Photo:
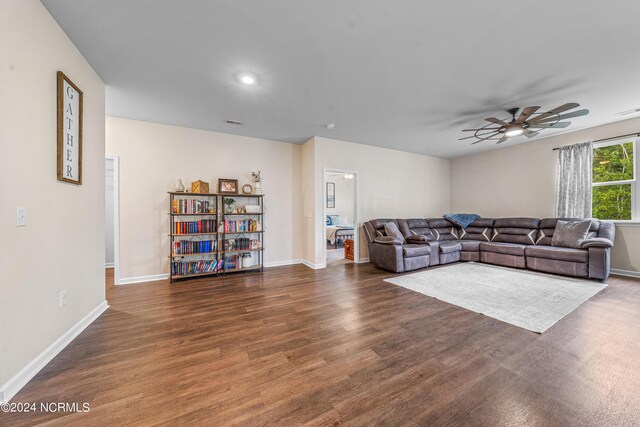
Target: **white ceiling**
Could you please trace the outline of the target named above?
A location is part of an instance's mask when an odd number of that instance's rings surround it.
[[[456,157],[496,148],[492,141],[470,146],[468,141],[459,141],[462,128],[482,126],[485,116],[508,117],[504,110],[514,106],[541,105],[545,110],[573,100],[592,111],[588,116],[574,119],[569,131],[627,118],[613,114],[640,106],[640,1],[564,0],[523,1],[519,0],[448,1],[404,0],[180,0],[41,0],[107,85],[107,114],[117,116],[298,143],[314,135],[442,157]],[[238,70],[258,73],[261,85],[243,88],[233,77]],[[504,145],[537,141],[518,136]],[[225,118],[246,123],[240,127],[224,123]],[[336,125],[332,131],[323,126],[330,122]]]

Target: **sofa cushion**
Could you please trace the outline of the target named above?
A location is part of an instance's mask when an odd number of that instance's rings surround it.
[[[574,248],[579,248],[582,241],[586,239],[592,221],[588,219],[584,220],[567,221],[559,220],[557,223],[552,239],[552,246]]]
[[[370,236],[372,241],[376,236],[382,236],[386,235],[384,227],[386,223],[392,222],[397,224],[397,221],[394,219],[390,219],[383,218],[379,219],[375,219],[368,222],[373,230],[374,236]]]
[[[438,241],[458,240],[458,236],[456,227],[451,223],[445,219],[441,218],[433,218],[426,220],[433,234]]]
[[[483,242],[480,243],[480,244],[480,250],[484,252],[490,252],[509,255],[520,256],[525,256],[525,245],[510,243]]]
[[[412,244],[405,244],[403,247],[403,253],[404,257],[410,258],[415,257],[429,255],[430,253],[430,248],[428,245]]]
[[[406,238],[410,236],[420,235],[424,236],[429,240],[437,240],[433,234],[430,229],[426,220],[419,218],[413,218],[411,219],[399,219],[398,223],[400,230],[405,237]]]
[[[532,257],[557,260],[561,261],[580,262],[587,263],[589,257],[588,250],[584,249],[578,249],[561,247],[545,246],[536,245],[534,246],[529,246],[525,248],[525,253],[527,257]]]
[[[459,242],[461,243],[462,251],[479,251],[480,249],[480,241],[468,240],[463,240]]]
[[[403,242],[405,241],[403,234],[400,231],[397,225],[397,223],[393,222],[389,222],[384,225],[385,235],[388,236],[392,237]]]
[[[536,240],[536,244],[543,245],[552,245],[552,238],[558,221],[562,220],[566,221],[581,220],[577,218],[543,218],[540,222],[540,226]],[[599,233],[601,222],[597,220],[592,220],[587,238],[599,237]]]
[[[540,220],[536,218],[501,218],[494,221],[494,226],[492,242],[513,243],[524,245],[534,244],[537,237]]]
[[[449,253],[462,250],[462,246],[460,242],[454,241],[444,241],[439,243],[441,244],[439,245],[441,254],[442,253]]]

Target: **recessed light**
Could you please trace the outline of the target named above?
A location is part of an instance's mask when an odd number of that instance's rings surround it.
[[[257,84],[258,80],[257,76],[255,74],[246,72],[239,72],[241,73],[237,73],[236,77],[238,81],[246,85],[253,85]]]

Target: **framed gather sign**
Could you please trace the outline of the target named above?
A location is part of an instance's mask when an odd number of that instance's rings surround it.
[[[82,185],[82,144],[83,122],[83,92],[62,72],[58,70],[57,75],[57,180]]]

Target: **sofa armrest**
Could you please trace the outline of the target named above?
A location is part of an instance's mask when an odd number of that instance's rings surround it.
[[[422,235],[412,235],[408,237],[407,236],[406,240],[408,243],[419,244],[426,244],[430,243],[426,236]]]
[[[595,247],[608,248],[613,247],[613,242],[609,239],[600,237],[598,238],[592,238],[583,240],[580,244],[580,248],[586,249],[588,248]]]
[[[379,267],[396,273],[404,271],[404,266],[403,247],[402,243],[398,240],[388,236],[382,236],[376,238],[373,243],[368,244],[370,262]]]
[[[374,243],[376,243],[388,245],[402,245],[401,241],[391,236],[379,236],[374,239]]]

